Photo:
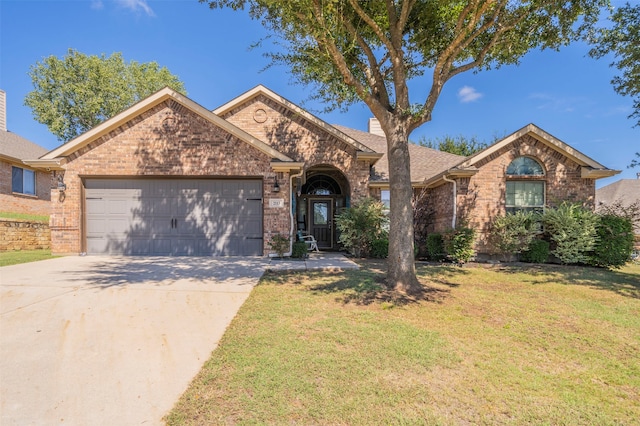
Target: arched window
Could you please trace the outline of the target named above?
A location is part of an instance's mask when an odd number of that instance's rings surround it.
[[[315,175],[317,176],[310,177],[302,188],[302,193],[312,195],[338,195],[342,193],[340,187],[336,181],[332,178],[328,176],[324,175]]]
[[[544,176],[544,170],[542,166],[534,158],[522,156],[518,157],[511,162],[507,168],[506,174],[513,176]]]
[[[520,156],[513,160],[507,168],[506,173],[507,177],[506,188],[506,209],[507,213],[514,213],[519,210],[524,211],[542,211],[545,203],[545,192],[544,169],[540,163],[531,157]]]

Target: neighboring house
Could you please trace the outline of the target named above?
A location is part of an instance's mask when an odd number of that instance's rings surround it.
[[[260,85],[211,112],[169,88],[162,90],[75,139],[28,163],[34,167],[53,169],[63,191],[63,202],[52,202],[51,232],[53,253],[114,253],[160,255],[261,255],[269,253],[269,241],[275,234],[294,235],[297,229],[314,234],[320,249],[338,249],[338,236],[334,221],[336,214],[356,200],[372,195],[388,201],[388,165],[386,159],[386,143],[374,119],[369,123],[374,134],[337,126],[332,126],[266,88]],[[536,209],[564,199],[594,203],[595,179],[616,174],[531,124],[472,157],[466,158],[411,144],[412,178],[416,191],[434,207],[431,231],[441,231],[463,220],[485,232],[492,216],[520,208]],[[482,237],[477,248],[484,250]]]
[[[0,212],[21,213],[40,215],[49,215],[51,207],[51,173],[44,170],[37,170],[25,164],[23,160],[36,158],[45,154],[47,150],[26,139],[7,130],[6,121],[6,93],[0,90]]]
[[[637,179],[622,179],[600,188],[596,190],[596,210],[600,209],[605,206],[613,206],[618,205],[623,208],[628,208],[633,205],[640,210],[640,173],[637,173]],[[636,247],[640,248],[640,217],[634,222],[634,231],[636,238]]]

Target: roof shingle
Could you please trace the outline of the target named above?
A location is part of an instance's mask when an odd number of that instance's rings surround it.
[[[36,159],[45,154],[48,150],[14,133],[7,131],[0,131],[0,156],[8,157],[17,160]]]
[[[453,154],[409,143],[410,162],[411,170],[411,180],[414,182],[420,182],[428,179],[462,162],[466,157]],[[379,153],[385,154],[374,166],[374,173],[371,179],[373,181],[388,181],[389,177],[389,170],[387,154],[387,143],[385,137],[339,125],[333,125],[337,129],[366,146]]]

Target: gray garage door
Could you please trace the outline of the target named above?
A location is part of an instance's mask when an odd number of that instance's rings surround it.
[[[258,180],[186,179],[86,179],[85,184],[85,195],[87,253],[94,254],[169,255],[263,255],[262,181]]]

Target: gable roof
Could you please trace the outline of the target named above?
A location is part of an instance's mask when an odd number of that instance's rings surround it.
[[[104,135],[128,122],[133,118],[170,99],[175,101],[189,110],[228,132],[246,143],[268,155],[277,162],[294,163],[292,159],[225,120],[183,95],[167,87],[157,92],[74,139],[45,154],[37,160],[29,160],[27,164],[43,167],[58,168],[64,164],[68,156]]]
[[[473,155],[466,157],[466,159],[441,173],[428,179],[425,183],[428,186],[437,186],[446,182],[446,179],[454,177],[464,177],[472,175],[478,170],[476,166],[477,163],[522,137],[527,135],[532,137],[554,150],[569,158],[581,166],[581,178],[596,179],[613,176],[621,171],[609,169],[596,161],[577,150],[533,124],[529,124],[522,128]]]
[[[418,186],[427,179],[434,176],[463,161],[466,157],[453,154],[409,143],[411,179],[414,186]],[[371,179],[371,184],[376,184],[388,183],[389,175],[389,169],[387,153],[387,142],[385,137],[371,133],[353,129],[339,125],[334,125],[334,127],[377,152],[383,154],[382,158],[374,165],[374,174]]]
[[[518,139],[526,135],[530,136],[541,142],[550,148],[571,159],[582,167],[582,177],[595,179],[612,176],[619,173],[619,171],[609,169],[603,165],[589,157],[533,124],[529,124],[481,151],[469,157],[457,167],[466,168],[475,164]]]
[[[337,126],[333,126],[312,114],[262,85],[259,85],[213,110],[214,114],[221,116],[240,105],[256,97],[262,95],[283,106],[337,138],[354,147],[358,152],[358,158],[367,159],[376,161],[381,157],[380,153],[373,150],[359,141],[341,131]]]
[[[640,177],[637,179],[622,179],[600,188],[596,190],[595,201],[596,199],[596,206],[603,204],[606,205],[610,205],[619,200],[623,206],[627,207],[635,202],[640,202]]]
[[[0,130],[0,158],[16,162],[22,162],[22,160],[39,157],[48,151],[44,148],[12,132]]]

